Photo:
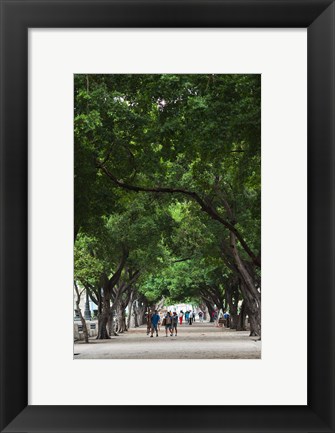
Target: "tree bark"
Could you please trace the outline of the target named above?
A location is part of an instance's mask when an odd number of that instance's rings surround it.
[[[237,283],[237,279],[235,275],[227,284],[225,295],[226,301],[229,307],[230,321],[230,328],[233,329],[237,329],[238,308],[239,296],[238,288],[236,287]]]
[[[260,307],[261,307],[260,303],[258,304],[255,299],[251,304],[251,310],[249,305],[248,307],[248,311],[250,326],[250,336],[256,336],[260,338],[261,338],[261,318]]]
[[[81,293],[80,293],[77,285],[75,281],[74,284],[74,285],[77,297],[76,301],[76,305],[79,316],[82,324],[84,336],[84,339],[85,343],[89,343],[87,326],[84,318],[81,311],[80,306]]]
[[[133,309],[134,301],[131,296],[131,298],[128,304],[128,310],[127,325],[127,329],[130,329],[133,319]]]
[[[139,313],[138,300],[136,300],[133,308],[134,314],[134,327],[136,328],[140,326],[139,323]]]
[[[215,311],[214,308],[209,301],[205,300],[204,301],[207,307],[209,314],[209,322],[213,323],[214,321],[212,313]]]
[[[147,306],[147,300],[143,297],[141,296],[137,301],[134,310],[134,315],[135,327],[138,327],[144,324],[145,318],[145,314]]]
[[[110,336],[117,336],[117,302],[119,301],[114,301],[110,309],[110,326],[108,331]]]
[[[231,231],[230,236],[232,252],[238,270],[241,276],[242,281],[241,284],[241,289],[246,306],[247,307],[250,321],[251,331],[250,336],[257,336],[261,339],[261,294],[257,289],[252,277],[240,257],[237,249],[235,236]]]
[[[107,330],[107,324],[109,319],[110,311],[110,301],[108,297],[104,296],[102,302],[102,308],[101,312],[98,313],[98,334],[96,339],[101,340],[110,338],[108,333]]]
[[[242,302],[240,313],[237,317],[237,331],[245,331],[246,329],[245,323],[246,317],[246,310],[245,301]]]
[[[118,334],[124,333],[127,329],[126,325],[125,308],[125,306],[121,299],[117,304],[116,311],[116,329],[115,329]]]
[[[206,305],[203,301],[202,303],[200,303],[199,307],[200,309],[203,313],[203,320],[206,321],[207,321],[208,310]]]

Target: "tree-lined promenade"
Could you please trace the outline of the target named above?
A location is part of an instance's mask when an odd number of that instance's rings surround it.
[[[196,322],[193,326],[183,325],[178,328],[178,337],[165,337],[165,333],[162,327],[159,333],[159,337],[151,339],[146,334],[146,327],[132,328],[127,332],[117,337],[113,337],[101,344],[101,340],[91,339],[90,344],[76,343],[74,347],[74,359],[192,359],[261,359],[261,342],[253,338],[249,338],[249,332],[245,331],[237,332],[228,328],[220,328],[214,327],[212,323],[202,323]]]
[[[231,330],[244,330],[245,316],[249,317],[251,336],[261,337],[261,267],[260,208],[261,192],[260,75],[218,75],[214,74],[192,75],[139,75],[76,75],[74,99],[75,185],[75,289],[78,300],[84,288],[97,306],[99,326],[98,340],[108,339],[130,329],[129,317],[134,316],[134,327],[141,326],[147,307],[158,308],[164,304],[187,302],[207,308],[210,314],[216,308],[231,313]]]

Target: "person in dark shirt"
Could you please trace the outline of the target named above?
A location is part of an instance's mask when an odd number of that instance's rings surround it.
[[[177,331],[178,317],[176,312],[173,312],[172,318],[171,318],[172,320],[171,329],[170,333],[171,331],[171,335],[172,337],[174,332],[175,332],[175,336],[177,336]]]
[[[172,325],[172,317],[170,312],[168,312],[164,318],[164,320],[163,322],[165,326],[166,337],[168,337],[168,333],[169,331],[171,336]]]
[[[158,324],[160,320],[160,316],[158,314],[157,310],[155,310],[154,313],[151,318],[151,333],[150,337],[153,337],[154,330],[156,333],[156,337],[158,337]]]

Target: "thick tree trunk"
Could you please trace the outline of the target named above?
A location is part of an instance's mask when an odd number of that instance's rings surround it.
[[[206,300],[204,300],[205,303],[207,307],[209,315],[209,322],[214,322],[213,315],[212,313],[215,311],[213,306]]]
[[[237,250],[236,243],[236,239],[235,235],[231,231],[230,236],[232,253],[236,263],[237,267],[242,279],[241,285],[241,289],[243,296],[248,312],[250,321],[251,331],[250,336],[257,336],[261,339],[261,294],[257,291],[256,285],[246,267],[241,259]]]
[[[121,319],[122,317],[122,322],[123,332],[127,332],[128,330],[126,314],[125,308],[123,308],[122,310]]]
[[[136,300],[133,308],[134,314],[134,327],[136,328],[140,326],[139,323],[139,312],[138,301]]]
[[[88,332],[86,322],[82,314],[80,307],[80,299],[81,295],[79,292],[78,287],[76,283],[74,283],[76,294],[77,295],[76,304],[77,310],[82,324],[84,336],[84,339],[85,343],[89,343],[88,336]]]
[[[128,304],[128,310],[127,325],[127,329],[130,329],[131,325],[132,327],[133,319],[133,310],[134,300],[133,302],[132,298]]]
[[[102,305],[102,309],[101,313],[98,313],[98,332],[97,339],[110,339],[109,335],[107,331],[107,324],[109,319],[110,311],[110,301],[109,299],[104,297],[103,300]]]
[[[238,290],[234,287],[231,287],[227,288],[225,293],[226,299],[226,301],[229,307],[230,320],[229,321],[229,327],[232,329],[237,329],[238,306],[238,299],[239,301]]]
[[[117,302],[114,301],[110,309],[110,322],[109,335],[112,336],[117,336]]]
[[[164,296],[161,300],[154,305],[153,310],[155,310],[159,311],[164,305],[165,300]]]
[[[126,325],[128,331],[131,327],[135,327],[135,311],[137,303],[138,303],[137,299],[138,295],[135,286],[131,291],[131,292],[128,304],[128,316],[126,321]]]
[[[135,327],[136,328],[140,326],[141,314],[141,309],[142,297],[138,297],[133,300],[132,308],[132,312],[130,324],[131,327]]]
[[[126,329],[125,310],[123,305],[122,302],[120,302],[117,307],[116,313],[117,321],[117,326],[116,330],[118,334],[124,333],[126,330]]]
[[[146,309],[147,303],[143,302],[143,298],[141,297],[137,299],[136,299],[133,304],[133,326],[136,328],[140,326],[144,323],[144,317]]]
[[[147,308],[147,306],[148,304],[146,299],[140,300],[139,300],[137,309],[136,310],[136,320],[139,327],[145,323],[145,315]]]
[[[230,313],[230,328],[235,329],[237,329],[238,325],[238,307],[239,297],[237,292],[236,298],[234,298],[231,306]]]
[[[111,308],[110,311],[108,318],[107,327],[108,331],[108,335],[111,336],[113,331],[113,318]]]
[[[203,320],[206,321],[208,317],[208,312],[207,307],[205,303],[200,303],[199,306],[200,309],[203,313]]]
[[[245,324],[246,316],[246,312],[245,301],[242,302],[240,313],[237,317],[237,331],[245,331],[246,329]]]
[[[113,301],[111,309],[110,308],[111,324],[110,335],[118,336],[120,328],[119,322],[120,310],[121,306],[122,288],[120,288],[116,287],[116,293],[114,298]]]
[[[98,334],[96,338],[97,339],[101,340],[110,338],[108,334],[107,329],[108,316],[105,315],[101,313],[102,314],[98,314]]]
[[[261,337],[261,315],[260,313],[261,309],[261,305],[256,301],[252,302],[251,303],[251,310],[249,306],[248,307],[249,316],[250,328],[250,336],[254,336]]]
[[[245,285],[243,281],[241,285],[241,290],[244,296],[244,300],[246,311],[249,317],[250,327],[250,336],[257,336],[261,340],[261,300],[251,296]]]
[[[83,329],[84,337],[84,339],[85,343],[89,343],[88,334],[87,325],[85,320],[81,312],[81,308],[80,310],[79,305],[77,305],[77,307],[79,314]]]
[[[238,317],[237,310],[236,312],[234,308],[234,311],[230,309],[230,328],[233,329],[237,329],[238,325]]]

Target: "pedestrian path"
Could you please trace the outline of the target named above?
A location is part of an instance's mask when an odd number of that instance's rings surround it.
[[[196,322],[192,325],[184,324],[178,327],[178,337],[165,337],[165,330],[162,326],[158,337],[149,338],[146,333],[146,325],[139,328],[131,329],[127,332],[109,340],[99,340],[91,339],[89,345],[79,342],[74,345],[75,359],[257,359],[261,358],[261,342],[250,339],[248,331],[237,332],[226,328],[217,328],[211,323],[202,323]]]

